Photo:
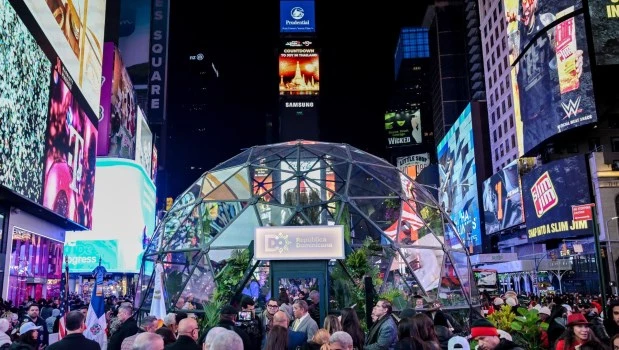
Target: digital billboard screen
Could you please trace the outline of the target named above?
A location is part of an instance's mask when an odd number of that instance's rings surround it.
[[[119,49],[115,48],[113,82],[112,84],[111,111],[110,121],[111,125],[109,135],[109,149],[108,156],[131,159],[135,159],[135,152],[137,120],[137,103],[135,94],[131,80],[122,60]]]
[[[150,42],[151,6],[152,0],[133,0],[129,1],[121,1],[120,8],[120,17],[119,38],[118,42],[120,50],[123,54],[123,59],[132,80],[135,85],[148,85]]]
[[[491,234],[520,224],[524,222],[524,214],[522,202],[522,196],[519,172],[518,160],[515,160],[500,171],[493,175],[483,183],[483,202],[486,234]]]
[[[297,0],[295,1],[280,1],[280,32],[315,32],[315,17],[314,0]]]
[[[619,42],[617,39],[619,36],[619,3],[615,0],[589,0],[588,3],[591,25],[592,37],[597,65],[614,65],[619,64]]]
[[[53,74],[51,97],[45,147],[45,170],[43,196],[43,206],[64,217],[88,228],[92,227],[92,213],[95,177],[97,130],[61,76],[62,67],[59,60]]]
[[[132,160],[113,158],[99,158],[96,163],[97,167],[97,185],[95,189],[96,201],[93,210],[93,216],[94,224],[91,231],[82,231],[66,232],[65,254],[69,257],[69,267],[71,272],[85,272],[90,273],[98,264],[98,257],[102,256],[102,263],[109,272],[130,273],[139,273],[143,253],[148,239],[152,236],[155,226],[155,187],[149,176],[141,166]]]
[[[288,141],[300,139],[319,139],[318,102],[318,96],[298,95],[292,96],[280,96],[279,121],[280,137],[281,141]]]
[[[385,113],[385,130],[387,134],[388,147],[407,146],[422,143],[421,112],[420,108],[415,109],[389,112]]]
[[[91,1],[85,0],[59,1],[23,0],[30,11],[73,79],[78,85],[87,102],[95,113],[98,113],[100,101],[103,48],[103,39],[105,23],[106,0]]]
[[[584,156],[580,155],[551,162],[533,169],[522,177],[524,205],[528,237],[531,242],[593,234],[592,222],[584,221],[572,221],[572,206],[590,203],[590,188]]]
[[[503,6],[506,23],[511,62],[515,60],[535,38],[537,34],[543,31],[554,22],[572,13],[583,6],[581,0],[503,0]]]
[[[440,181],[439,196],[439,202],[442,207],[450,216],[455,225],[459,235],[466,247],[476,253],[481,251],[481,237],[482,231],[481,226],[477,190],[477,179],[471,105],[469,104],[446,134],[437,147],[437,154],[439,166],[439,177]]]
[[[413,180],[416,180],[417,177],[421,172],[425,168],[430,165],[430,157],[429,153],[424,153],[420,154],[403,157],[396,158],[397,168],[406,175]]]
[[[153,135],[149,127],[141,108],[138,105],[137,110],[137,115],[138,123],[137,121],[136,156],[136,161],[143,166],[147,173],[147,174],[151,174],[152,170],[152,162],[153,140]]]
[[[524,153],[528,152],[547,139],[557,134],[577,127],[596,122],[597,118],[590,65],[583,14],[564,20],[533,42],[514,67],[516,74],[516,89],[519,97],[520,119],[522,126]]]
[[[0,70],[0,184],[16,192],[34,202],[40,203],[42,189],[43,159],[45,148],[45,134],[47,125],[51,70],[51,64],[44,53],[8,1],[0,1]]]
[[[291,40],[284,41],[280,50],[279,59],[279,78],[280,82],[279,87],[280,95],[318,95],[319,91],[319,57],[318,52],[313,41],[307,39],[303,40]]]

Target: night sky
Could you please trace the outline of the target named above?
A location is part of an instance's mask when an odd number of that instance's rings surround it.
[[[268,114],[277,120],[278,106],[278,73],[277,48],[279,41],[279,0],[244,2],[205,2],[205,10],[198,10],[191,1],[171,1],[170,37],[168,77],[168,121],[174,123],[171,142],[176,144],[169,152],[168,159],[174,159],[174,168],[170,173],[172,184],[167,195],[176,196],[203,172],[239,153],[243,148],[265,144],[267,140],[265,122]],[[386,157],[385,141],[383,133],[384,112],[394,79],[393,61],[400,26],[420,26],[428,0],[386,1],[369,3],[362,5],[357,1],[332,1],[316,0],[317,40],[320,50],[320,114],[321,141],[347,143],[381,157]],[[207,106],[205,114],[191,117],[182,116],[179,112],[186,86],[188,56],[199,52],[203,53],[217,66],[220,76],[216,85],[208,87],[218,103]],[[208,136],[197,141],[178,137],[201,125],[209,129]],[[203,151],[181,152],[182,149]]]

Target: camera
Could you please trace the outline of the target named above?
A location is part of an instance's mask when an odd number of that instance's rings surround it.
[[[252,311],[239,311],[237,319],[235,326],[243,330],[253,339],[261,340],[262,336],[262,331],[261,326],[258,320],[254,318]]]
[[[252,312],[250,311],[240,311],[238,314],[237,320],[240,321],[251,321],[253,317],[252,316]]]

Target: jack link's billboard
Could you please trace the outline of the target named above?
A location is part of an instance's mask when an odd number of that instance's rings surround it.
[[[297,0],[293,1],[280,1],[280,33],[288,32],[299,33],[303,32],[310,33],[315,32],[315,21],[314,0]]]

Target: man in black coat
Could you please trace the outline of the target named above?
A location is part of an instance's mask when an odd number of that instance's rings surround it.
[[[46,349],[51,350],[101,350],[100,345],[94,341],[84,337],[83,333],[86,328],[85,321],[85,316],[79,311],[71,311],[66,315],[65,324],[67,331],[67,335],[61,340],[51,345]]]
[[[23,318],[21,323],[31,322],[35,324],[36,326],[41,327],[41,331],[38,332],[38,345],[48,346],[49,342],[49,334],[46,321],[39,316],[39,305],[32,303],[26,308],[27,314]]]
[[[164,350],[202,350],[196,343],[199,333],[199,328],[196,320],[192,318],[185,318],[179,322],[178,329],[178,336],[177,341],[173,343],[166,346]]]
[[[136,334],[139,330],[136,320],[132,316],[133,310],[131,306],[123,304],[119,307],[118,312],[118,319],[122,322],[119,328],[110,338],[108,344],[108,350],[120,350],[123,340],[126,338]]]

